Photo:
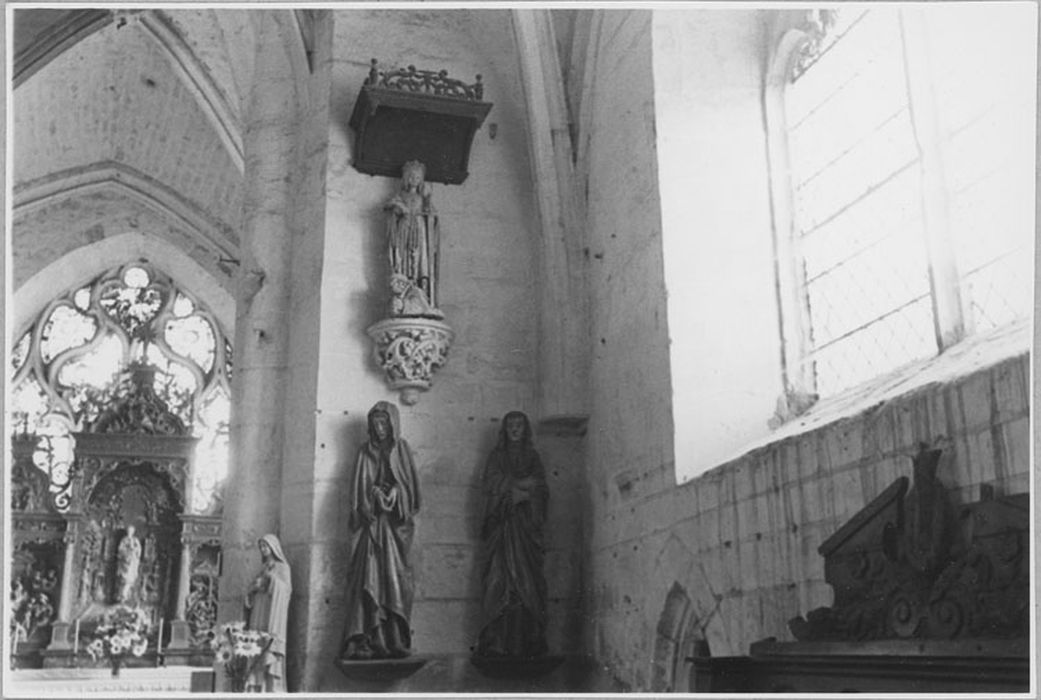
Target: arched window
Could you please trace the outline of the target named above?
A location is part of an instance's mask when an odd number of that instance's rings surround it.
[[[1034,235],[1035,19],[1032,6],[940,3],[921,7],[848,8],[812,11],[799,40],[784,47],[781,106],[770,113],[771,139],[786,141],[771,148],[775,174],[786,186],[773,188],[780,250],[790,258],[790,275],[781,274],[782,288],[788,391],[828,396],[915,360],[931,357],[972,335],[1028,318],[1032,308],[1032,243]]]
[[[195,456],[189,510],[209,514],[220,506],[220,487],[227,472],[230,401],[231,347],[214,316],[194,297],[144,260],[114,269],[85,286],[70,291],[54,299],[16,343],[12,356],[12,423],[16,432],[37,436],[34,463],[49,476],[51,492],[60,511],[67,509],[75,447],[71,433],[91,426],[106,405],[122,397],[129,388],[132,371],[145,367],[152,368],[153,390],[199,439]]]

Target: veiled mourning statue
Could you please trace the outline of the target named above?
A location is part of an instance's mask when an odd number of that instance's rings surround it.
[[[544,552],[543,529],[547,513],[548,490],[542,463],[532,444],[532,431],[527,416],[521,411],[507,413],[502,422],[498,442],[487,460],[483,481],[485,504],[481,528],[483,551],[483,586],[482,625],[475,656],[482,658],[529,659],[545,655],[547,650],[545,639],[547,587],[543,572]]]
[[[400,191],[383,207],[388,212],[387,227],[388,256],[392,275],[402,275],[424,295],[430,307],[421,314],[440,316],[436,311],[438,302],[437,298],[440,232],[437,214],[431,202],[431,187],[425,180],[425,166],[420,161],[408,161],[403,167]]]
[[[414,517],[420,506],[419,486],[413,454],[401,435],[397,407],[381,400],[368,413],[368,439],[359,450],[350,498],[350,520],[354,544],[347,589],[347,621],[342,653],[343,660],[360,660],[407,657],[411,652],[410,617],[413,599],[413,583],[409,555],[414,529]]]
[[[248,589],[245,602],[248,629],[266,632],[271,635],[271,640],[263,652],[259,661],[254,664],[246,683],[246,691],[274,693],[286,693],[285,674],[286,635],[288,610],[292,589],[290,569],[277,536],[268,533],[258,540],[263,565]]]

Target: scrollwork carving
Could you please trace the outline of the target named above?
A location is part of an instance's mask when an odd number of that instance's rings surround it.
[[[446,361],[454,334],[448,325],[434,319],[401,318],[381,320],[366,331],[374,342],[374,356],[378,365],[385,373],[393,390],[402,390],[402,401],[407,404],[415,404],[420,391],[425,391],[430,387],[433,375]]]
[[[204,646],[216,624],[219,583],[220,555],[221,548],[219,539],[211,539],[195,543],[191,550],[190,586],[186,602],[186,619],[189,625],[193,645]],[[211,525],[211,523],[193,523],[193,525]]]
[[[927,639],[1026,637],[1029,623],[1029,578],[1027,548],[1029,495],[983,500],[964,506],[956,517],[948,492],[935,476],[942,450],[923,448],[914,459],[914,487],[907,493],[903,476],[820,547],[825,557],[825,577],[835,590],[835,604],[790,620],[789,627],[799,641],[853,641],[906,638]]]
[[[474,84],[468,84],[456,79],[448,78],[446,70],[434,71],[417,69],[413,64],[406,68],[380,72],[377,59],[372,59],[369,75],[364,83],[369,86],[396,89],[411,92],[416,92],[475,101],[483,100],[483,89],[482,76],[478,74]]]

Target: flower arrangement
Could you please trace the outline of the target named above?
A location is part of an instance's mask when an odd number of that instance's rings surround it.
[[[94,660],[107,657],[112,663],[113,675],[117,675],[127,653],[140,658],[147,648],[147,637],[149,622],[143,610],[124,606],[120,606],[105,615],[95,631],[93,640],[87,645],[86,650]]]
[[[217,660],[221,662],[234,692],[243,692],[246,688],[246,684],[263,654],[271,644],[272,638],[268,632],[246,629],[244,621],[236,621],[222,625],[219,633],[215,633],[210,641],[211,648],[215,651]]]

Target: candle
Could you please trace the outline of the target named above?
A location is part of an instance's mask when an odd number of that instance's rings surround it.
[[[74,635],[74,641],[73,653],[74,659],[78,654],[78,647],[80,628],[80,621],[78,618],[75,622]]]
[[[162,646],[162,636],[164,625],[164,618],[160,617],[156,642],[157,650],[157,655],[161,654]]]

